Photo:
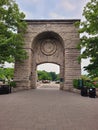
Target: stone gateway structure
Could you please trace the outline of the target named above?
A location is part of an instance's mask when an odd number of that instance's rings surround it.
[[[14,81],[16,81],[17,85],[18,88],[25,89],[35,88],[37,87],[36,83],[37,79],[37,66],[43,63],[54,63],[60,66],[60,89],[65,90],[72,90],[73,86],[73,79],[78,78],[80,78],[81,72],[81,67],[79,63],[78,65],[78,61],[77,59],[80,53],[78,49],[77,50],[77,45],[79,42],[79,38],[78,29],[79,28],[75,27],[75,22],[80,21],[78,20],[26,20],[27,24],[27,31],[24,37],[25,41],[25,44],[24,49],[26,49],[28,56],[28,58],[22,63],[16,62],[15,64],[15,68]]]

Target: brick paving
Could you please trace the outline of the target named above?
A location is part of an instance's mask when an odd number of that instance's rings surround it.
[[[98,98],[81,97],[81,95],[76,93],[72,93],[64,91],[61,91],[55,88],[56,89],[46,89],[42,89],[30,90],[13,93],[6,95],[0,95],[0,130],[98,130]]]

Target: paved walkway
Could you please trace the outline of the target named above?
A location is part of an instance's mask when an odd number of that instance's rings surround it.
[[[0,95],[0,130],[98,130],[98,98],[92,99],[94,98],[85,97],[81,97],[79,94],[62,91],[55,89],[46,89],[42,88],[44,89],[30,90],[24,91],[10,94],[6,95]]]

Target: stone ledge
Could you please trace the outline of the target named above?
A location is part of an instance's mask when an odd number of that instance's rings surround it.
[[[30,24],[31,23],[32,24],[36,23],[34,24],[41,24],[41,23],[45,24],[46,23],[50,24],[53,23],[51,24],[55,23],[59,24],[60,22],[60,24],[64,23],[68,24],[66,23],[71,24],[72,24],[79,21],[80,23],[80,19],[41,19],[43,20],[39,19],[34,20],[30,19],[26,19],[25,21]]]

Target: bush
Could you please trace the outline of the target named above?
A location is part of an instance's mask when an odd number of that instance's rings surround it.
[[[74,88],[79,89],[81,89],[84,85],[84,80],[82,79],[75,79],[74,78],[73,83]]]
[[[97,77],[93,79],[93,83],[96,88],[98,88],[98,77]]]
[[[80,79],[75,79],[73,80],[73,84],[74,88],[79,89],[81,89],[82,86],[84,86],[88,88],[94,88],[92,87],[98,88],[98,77],[97,77],[93,79],[90,78],[86,76],[82,76],[82,78]]]
[[[78,84],[78,79],[74,79],[73,82],[73,84],[74,88],[79,89],[79,84],[78,86],[79,82]]]
[[[10,87],[11,87],[15,88],[16,86],[16,82],[14,81],[10,81],[9,83]]]

